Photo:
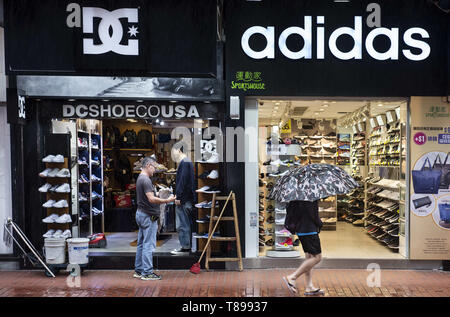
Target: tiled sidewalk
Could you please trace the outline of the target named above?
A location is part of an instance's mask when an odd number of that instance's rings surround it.
[[[159,281],[143,281],[132,278],[132,271],[86,271],[81,275],[81,287],[69,287],[67,283],[68,273],[62,271],[54,278],[46,277],[42,271],[22,271],[0,272],[0,297],[101,297],[106,296],[129,297],[140,296],[157,297],[285,297],[292,296],[282,281],[282,276],[292,272],[292,269],[254,269],[241,272],[233,271],[203,271],[198,275],[193,275],[188,270],[166,271],[158,271],[164,278]],[[367,287],[367,280],[371,272],[364,270],[337,270],[319,269],[314,271],[314,281],[316,286],[320,286],[325,292],[325,297],[409,297],[421,296],[430,297],[450,297],[450,273],[437,271],[381,270],[381,287]],[[304,278],[301,277],[297,284],[303,297]]]

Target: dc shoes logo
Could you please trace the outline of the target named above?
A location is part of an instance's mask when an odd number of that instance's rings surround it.
[[[25,100],[25,97],[19,95],[18,98],[18,117],[24,119],[26,119]]]
[[[83,38],[83,53],[95,55],[113,52],[122,55],[139,55],[139,39],[131,39],[138,36],[138,27],[134,24],[138,23],[138,8],[126,8],[109,11],[105,9],[96,7],[82,7],[82,20],[83,34],[92,36],[97,32],[101,43],[95,44],[93,38]],[[72,3],[67,6],[66,11],[70,12],[67,18],[66,23],[69,28],[77,27],[81,27],[81,6],[76,3]],[[124,30],[125,26],[122,23],[121,19],[125,19],[131,26],[128,27],[128,35],[124,36]],[[97,30],[94,30],[94,18],[100,18]],[[120,44],[125,42],[127,44]]]

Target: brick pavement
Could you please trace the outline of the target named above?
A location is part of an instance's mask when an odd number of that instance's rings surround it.
[[[69,287],[67,283],[68,273],[62,271],[54,278],[46,277],[42,271],[22,271],[0,272],[0,297],[107,297],[111,296],[120,297],[287,297],[292,296],[282,281],[282,276],[292,272],[292,269],[252,269],[241,272],[233,271],[203,271],[198,275],[193,275],[188,270],[158,271],[163,275],[163,279],[159,281],[143,281],[132,278],[132,271],[85,271],[80,279],[81,287]],[[381,285],[377,287],[369,287],[366,282],[370,272],[363,270],[339,270],[319,269],[314,271],[314,277],[315,285],[321,287],[325,292],[325,297],[450,297],[450,273],[437,271],[381,270]],[[297,284],[303,297],[304,278],[301,277]]]

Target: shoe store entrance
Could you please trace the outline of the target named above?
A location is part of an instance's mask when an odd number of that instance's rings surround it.
[[[406,255],[406,244],[405,193],[409,192],[405,181],[408,153],[407,126],[407,101],[390,99],[364,100],[283,99],[268,99],[258,99],[257,111],[252,115],[257,115],[259,128],[258,145],[259,155],[258,170],[259,193],[257,202],[259,213],[259,256],[276,257],[296,257],[303,254],[302,246],[297,235],[291,233],[285,228],[286,206],[270,199],[268,195],[279,179],[292,170],[311,163],[324,163],[338,166],[343,169],[357,181],[359,187],[348,194],[332,196],[319,200],[319,216],[323,226],[319,234],[321,242],[322,255],[327,258],[360,258],[403,259]]]
[[[71,158],[71,185],[72,201],[69,209],[76,219],[71,225],[71,235],[78,237],[90,237],[90,256],[123,256],[134,257],[137,247],[138,229],[135,216],[137,207],[136,196],[136,181],[141,171],[141,163],[144,157],[153,156],[158,164],[158,168],[152,178],[152,182],[160,198],[167,198],[171,193],[175,193],[177,167],[179,163],[174,161],[171,154],[172,145],[178,140],[172,140],[171,135],[172,130],[177,127],[184,127],[192,132],[194,127],[203,128],[209,125],[209,119],[168,119],[164,118],[154,119],[89,119],[69,118],[69,119],[51,119],[51,135],[64,134],[70,131],[70,150],[68,157]],[[180,243],[176,229],[175,203],[161,205],[155,254],[169,254],[180,247]],[[49,228],[44,237],[54,236],[56,231]],[[190,152],[185,153],[188,158],[193,159],[193,147]],[[50,193],[51,190],[43,187],[39,190]],[[194,135],[190,144],[194,144]],[[47,153],[53,153],[49,148]]]

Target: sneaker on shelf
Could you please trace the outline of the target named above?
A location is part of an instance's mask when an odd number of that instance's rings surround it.
[[[219,155],[217,153],[213,153],[210,157],[210,158],[205,161],[205,163],[218,163],[219,161]]]
[[[47,208],[52,208],[54,203],[57,201],[54,200],[49,200],[43,204],[42,207]]]
[[[91,164],[94,165],[99,166],[100,165],[100,161],[96,159],[93,158],[91,161]]]
[[[87,194],[83,192],[79,192],[79,201],[88,201]]]
[[[55,156],[54,157],[52,161],[54,163],[64,163],[64,156],[60,154],[59,154]]]
[[[209,179],[217,179],[219,178],[219,174],[217,170],[212,170],[208,176],[206,177]]]
[[[101,181],[101,178],[97,177],[96,175],[92,174],[91,179],[93,182],[97,182]]]
[[[284,228],[281,230],[279,230],[274,233],[279,236],[284,236],[288,237],[292,235],[291,234],[290,231]]]
[[[39,176],[42,177],[48,177],[48,174],[54,169],[50,168],[48,168],[43,171],[39,173]]]
[[[58,193],[69,193],[71,192],[70,185],[67,183],[65,183],[57,187],[54,191]]]
[[[42,160],[42,162],[46,163],[50,163],[53,162],[53,161],[55,157],[54,155],[49,155],[45,157]]]
[[[61,238],[63,233],[63,231],[59,229],[53,234],[53,238]]]
[[[207,171],[204,171],[201,175],[200,174],[198,178],[201,179],[206,179],[211,172],[212,171],[205,170]]]
[[[287,248],[289,248],[293,246],[293,242],[291,237],[289,237],[283,241],[279,242],[276,243],[276,247]]]
[[[72,237],[71,232],[69,229],[67,229],[61,234],[61,238],[67,238],[65,239],[70,238]]]
[[[102,198],[102,195],[98,194],[97,192],[93,191],[92,194],[92,198],[94,199],[98,199]]]
[[[60,170],[61,169],[55,168],[53,169],[47,173],[47,177],[52,177],[50,178],[57,177],[56,175],[57,175]]]
[[[220,189],[218,187],[214,186],[211,187],[204,191],[204,193],[220,193]]]
[[[64,168],[62,169],[56,173],[55,177],[63,178],[67,178],[70,177],[70,171],[66,168]]]
[[[71,223],[72,221],[71,216],[68,214],[63,214],[63,215],[59,217],[56,219],[55,220],[56,223]]]
[[[210,190],[210,186],[204,186],[201,188],[196,190],[197,193],[205,193],[209,188]]]
[[[45,184],[39,188],[39,192],[45,193],[48,192],[51,187],[54,187],[51,184],[47,183]]]
[[[57,218],[58,220],[59,216],[56,214],[52,214],[42,220],[45,223],[54,223]]]
[[[95,207],[92,207],[92,211],[94,215],[95,216],[103,213],[104,212],[100,210]]]
[[[281,160],[277,159],[277,160],[270,162],[270,165],[275,166],[277,166],[281,165],[282,161],[281,163]]]
[[[68,203],[67,200],[63,199],[62,200],[58,200],[60,201],[54,203],[52,207],[55,208],[64,208],[68,207]]]
[[[55,230],[53,229],[48,230],[44,235],[43,233],[43,237],[48,238],[52,238],[54,236]]]
[[[195,204],[195,207],[198,208],[205,208],[203,206],[208,203],[208,201],[205,201]]]
[[[87,165],[87,161],[85,157],[81,157],[79,158],[78,159],[78,164],[81,165]]]

